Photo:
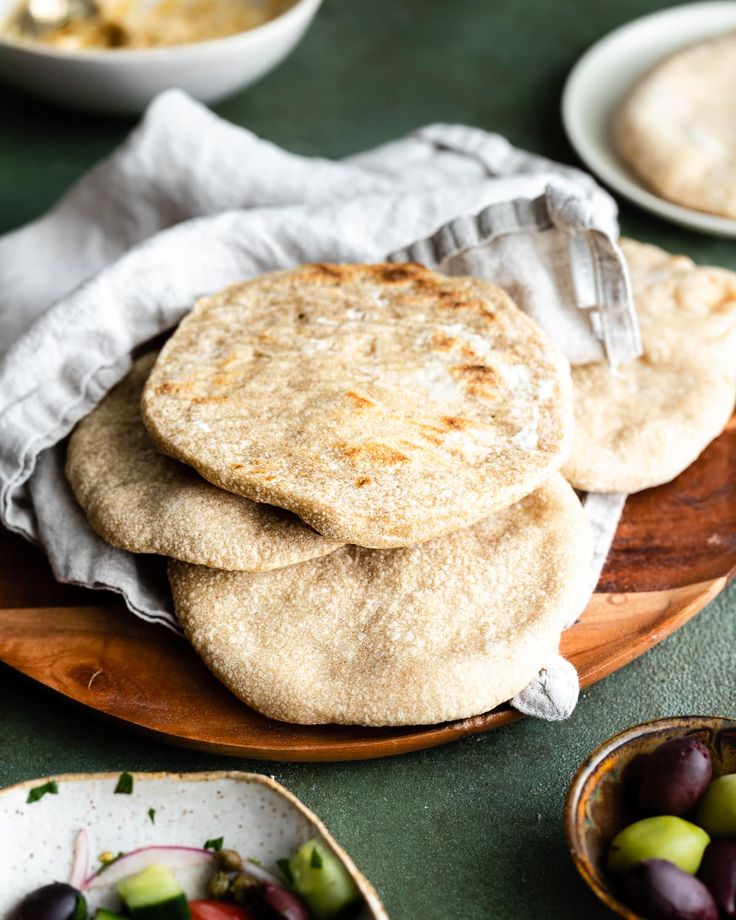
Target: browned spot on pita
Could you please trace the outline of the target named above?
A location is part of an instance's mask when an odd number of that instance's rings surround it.
[[[466,391],[468,395],[486,399],[492,399],[496,394],[494,387],[481,382],[476,382],[472,381],[467,384]]]
[[[416,263],[399,263],[394,265],[376,266],[374,272],[376,276],[384,283],[401,283],[424,278],[427,271],[424,267]]]
[[[393,535],[399,537],[408,536],[410,529],[407,525],[403,524],[392,523],[391,527],[391,531]]]
[[[433,335],[431,343],[433,350],[439,352],[448,352],[457,347],[461,357],[470,363],[478,360],[478,356],[471,346],[459,338],[454,337],[444,332],[437,331]]]
[[[339,449],[346,458],[356,462],[364,458],[377,465],[393,465],[407,461],[408,457],[388,445],[377,442],[370,442],[350,447],[344,446]]]
[[[257,463],[247,466],[247,474],[262,475],[265,479],[274,478],[273,476],[269,477],[265,475],[270,472],[268,467],[260,463]],[[229,466],[233,470],[245,469],[245,465],[241,463],[234,463]]]
[[[450,369],[452,374],[462,382],[466,384],[467,392],[473,395],[490,395],[498,384],[498,376],[493,368],[479,364],[457,365]]]
[[[451,416],[443,416],[440,421],[445,425],[447,429],[460,431],[464,430],[472,424],[470,421],[461,417]]]
[[[736,301],[736,284],[732,284],[727,292],[721,296],[717,303],[712,304],[710,311],[712,313],[730,313],[734,307],[734,301]]]
[[[357,488],[361,488],[367,485],[372,481],[371,477],[363,476],[365,477],[360,477],[355,480],[355,484]]]
[[[486,304],[481,300],[472,297],[465,291],[459,288],[455,289],[449,288],[440,288],[434,292],[438,300],[441,307],[455,310],[462,309],[466,309],[482,313],[487,316],[489,315]]]
[[[451,370],[457,377],[470,379],[487,381],[497,379],[497,375],[494,369],[488,365],[478,364],[464,364],[454,366]]]
[[[343,279],[345,272],[339,265],[327,263],[315,263],[303,267],[299,274],[299,280],[318,284],[322,283],[339,284]]]
[[[353,404],[357,408],[366,408],[376,405],[371,400],[358,394],[353,391],[347,391],[345,395]]]
[[[450,351],[456,343],[457,339],[445,333],[437,331],[433,334],[431,343],[432,347],[435,351]]]
[[[416,293],[408,293],[395,296],[395,302],[402,308],[410,307],[421,308],[426,305],[426,296]],[[414,286],[409,291],[415,291]]]
[[[192,384],[188,382],[167,381],[161,384],[156,388],[156,392],[160,394],[176,394],[190,390],[192,388]]]
[[[228,400],[228,395],[222,395],[202,396],[192,397],[191,402],[195,404],[202,404],[221,403]]]
[[[444,290],[444,286],[438,281],[437,276],[432,277],[428,272],[419,276],[414,279],[413,288],[415,292],[437,296]]]
[[[419,429],[419,435],[426,440],[435,445],[442,445],[445,429],[424,423],[418,422],[413,422],[410,424]]]

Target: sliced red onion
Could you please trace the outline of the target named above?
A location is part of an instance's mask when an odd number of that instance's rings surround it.
[[[73,888],[81,889],[90,873],[90,835],[87,828],[83,828],[78,831],[75,840],[73,854],[73,861],[69,879],[69,883]]]
[[[303,904],[290,892],[280,885],[265,883],[263,896],[266,903],[272,910],[276,911],[283,920],[309,920],[309,916]]]
[[[88,876],[82,886],[83,890],[108,887],[129,876],[135,874],[152,864],[163,865],[173,869],[189,868],[207,863],[215,857],[211,850],[179,846],[148,846],[128,852],[109,865]]]
[[[244,871],[257,880],[261,882],[270,883],[280,887],[284,887],[282,882],[274,875],[270,873],[257,863],[249,859],[243,860],[243,867]]]

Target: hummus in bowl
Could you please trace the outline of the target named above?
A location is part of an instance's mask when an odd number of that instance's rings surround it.
[[[84,19],[69,21],[40,32],[29,28],[25,2],[19,8],[17,0],[0,0],[0,78],[28,92],[74,107],[117,113],[140,113],[159,92],[178,87],[201,102],[214,103],[255,82],[282,61],[303,36],[322,0],[182,0],[181,4],[170,0],[96,0],[97,12]]]

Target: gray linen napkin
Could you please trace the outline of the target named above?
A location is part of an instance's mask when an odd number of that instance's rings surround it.
[[[339,162],[294,156],[221,119],[176,90],[159,96],[124,145],[84,176],[43,218],[0,239],[0,342],[5,353],[0,362],[0,516],[5,526],[44,547],[58,580],[120,592],[129,608],[144,619],[177,629],[161,559],[126,553],[109,546],[92,532],[63,478],[64,438],[128,370],[134,350],[177,323],[198,296],[240,279],[307,261],[373,261],[412,256],[451,273],[469,270],[509,285],[519,303],[553,335],[575,364],[607,357],[613,364],[636,355],[641,349],[625,266],[617,245],[616,208],[611,198],[583,173],[512,148],[502,137],[464,126],[432,125],[403,139]],[[551,679],[555,662],[518,705],[546,718],[563,717],[575,706],[569,688],[556,703],[553,691],[572,681]],[[623,503],[615,498],[599,505],[596,581]],[[585,586],[586,601],[595,583]]]

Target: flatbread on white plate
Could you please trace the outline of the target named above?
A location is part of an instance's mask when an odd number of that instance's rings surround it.
[[[736,395],[736,274],[723,269],[696,266],[688,257],[672,255],[659,248],[629,240],[620,241],[630,269],[644,350],[643,356],[613,369],[602,363],[573,367],[574,404],[576,427],[572,452],[562,471],[577,489],[602,492],[634,492],[670,481],[691,464],[726,425],[733,412]]]
[[[628,166],[658,194],[681,205],[736,219],[736,33],[732,33],[697,43],[666,58],[639,82],[623,105],[615,124],[616,144]]]
[[[445,277],[413,264],[307,265],[294,270],[269,274],[200,300],[163,349],[143,392],[142,411],[151,436],[161,450],[191,465],[215,485],[250,498],[290,509],[326,537],[370,547],[388,548],[414,544],[469,525],[514,502],[542,484],[567,456],[572,423],[570,368],[562,353],[499,287],[470,277]]]
[[[470,528],[409,548],[383,551],[347,546],[326,557],[269,573],[228,573],[171,561],[169,573],[176,611],[187,637],[213,673],[241,699],[267,716],[289,722],[382,725],[425,724],[467,717],[490,710],[523,689],[557,653],[562,627],[575,613],[591,562],[591,530],[575,493],[558,473],[531,495]]]
[[[109,393],[90,415],[79,423],[71,438],[67,453],[66,476],[93,529],[110,544],[136,553],[157,553],[193,563],[225,569],[259,571],[286,566],[332,552],[341,545],[316,533],[295,516],[281,509],[257,503],[214,487],[189,467],[159,453],[151,443],[140,416],[139,405],[143,386],[157,355],[151,353],[137,361],[128,377]]]

